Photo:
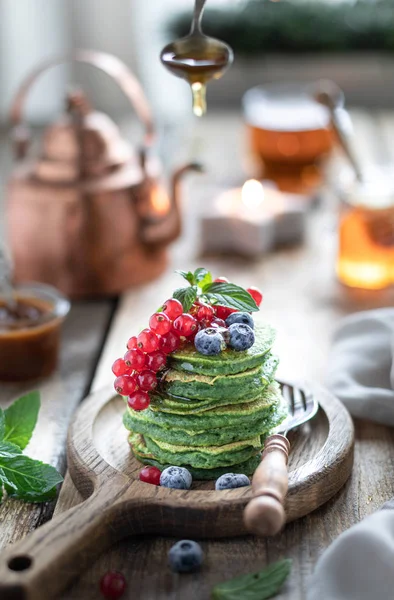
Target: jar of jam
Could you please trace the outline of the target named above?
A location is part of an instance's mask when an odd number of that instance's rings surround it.
[[[342,203],[339,228],[339,251],[337,265],[337,273],[341,282],[351,287],[366,289],[380,289],[394,285],[394,182],[389,175],[383,172],[371,172],[363,182],[353,182],[342,194]]]
[[[57,367],[60,343],[61,326],[70,309],[70,302],[53,287],[38,283],[29,283],[15,286],[12,300],[0,292],[0,381],[23,381],[36,378],[49,376]]]

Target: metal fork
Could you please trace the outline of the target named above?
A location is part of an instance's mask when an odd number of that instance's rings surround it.
[[[286,419],[275,429],[273,434],[266,439],[261,462],[254,475],[252,484],[253,498],[248,504],[244,513],[244,519],[247,529],[253,534],[263,536],[272,536],[277,534],[285,524],[286,518],[284,507],[284,503],[288,488],[288,457],[290,449],[290,444],[287,437],[289,431],[302,425],[314,417],[319,409],[318,402],[310,391],[285,383],[281,383],[282,393],[289,406],[289,413]]]

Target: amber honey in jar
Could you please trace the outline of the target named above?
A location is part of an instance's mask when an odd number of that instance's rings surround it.
[[[367,289],[381,289],[394,284],[394,184],[387,178],[379,176],[362,183],[355,183],[343,194],[339,228],[339,249],[337,265],[337,273],[341,282],[351,287]]]
[[[13,301],[0,294],[0,381],[21,381],[48,376],[55,370],[58,360],[60,343],[61,325],[70,308],[70,302],[56,290],[50,286],[38,284],[16,285]]]

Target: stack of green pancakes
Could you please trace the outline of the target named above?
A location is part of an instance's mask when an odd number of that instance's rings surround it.
[[[256,324],[255,332],[256,340],[252,348],[241,353],[228,349],[216,356],[206,356],[198,353],[192,343],[170,356],[169,365],[155,393],[151,393],[151,403],[148,409],[140,412],[127,408],[124,418],[124,424],[131,433],[129,439],[133,453],[142,463],[157,466],[161,469],[171,465],[182,466],[188,469],[195,479],[214,479],[229,471],[251,475],[259,463],[261,449],[268,434],[285,418],[287,411],[279,387],[274,378],[279,360],[270,353],[276,332],[269,326]]]

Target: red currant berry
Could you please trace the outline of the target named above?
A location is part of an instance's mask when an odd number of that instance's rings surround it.
[[[144,329],[138,336],[138,345],[137,343],[139,349],[144,352],[149,353],[153,352],[159,349],[160,341],[159,337],[155,333],[149,329]]]
[[[197,329],[197,321],[191,314],[184,313],[176,319],[173,324],[173,329],[178,335],[188,337],[194,333]]]
[[[216,319],[213,319],[210,326],[216,328],[225,328],[227,327],[225,322],[224,320],[219,318],[214,318]]]
[[[200,327],[204,329],[207,328],[211,327],[211,320],[205,319],[199,323]]]
[[[152,331],[159,335],[164,335],[171,330],[171,320],[166,314],[162,313],[157,313],[152,315],[149,322],[149,325]]]
[[[136,391],[130,395],[129,394],[128,401],[128,406],[136,411],[142,411],[148,408],[150,404],[150,399],[148,393],[143,391]]]
[[[161,338],[161,349],[165,354],[169,354],[176,351],[180,346],[180,340],[178,336],[173,333],[172,331],[167,334]]]
[[[262,293],[259,289],[255,287],[251,287],[251,288],[246,289],[255,301],[258,307],[259,306],[260,306],[262,302],[263,298],[263,294]]]
[[[191,316],[196,316],[201,305],[200,304],[197,300],[191,307],[189,310],[189,314],[193,315]]]
[[[146,355],[136,349],[131,349],[133,350],[128,350],[124,356],[124,360],[126,365],[130,368],[137,371],[141,371],[144,367],[146,363]]]
[[[200,329],[204,327],[202,327],[202,323],[198,323],[197,329],[196,329],[194,333],[189,336],[186,341],[186,342],[191,343],[189,342],[194,343],[195,338],[197,334],[200,330]],[[211,325],[207,325],[207,327],[209,326]]]
[[[125,578],[122,573],[115,571],[109,571],[101,578],[100,585],[100,589],[103,596],[108,600],[117,600],[122,597],[125,591],[127,586]]]
[[[231,314],[235,312],[237,312],[237,310],[222,306],[217,306],[215,307],[216,311],[216,316],[220,319],[224,320]]]
[[[163,306],[162,311],[162,312],[168,316],[171,321],[173,321],[179,316],[183,313],[183,307],[180,301],[177,300],[173,298],[167,300]]]
[[[158,351],[153,353],[146,356],[146,367],[153,372],[157,372],[163,368],[166,364],[166,356],[164,352]]]
[[[151,391],[157,387],[157,380],[156,375],[154,372],[147,370],[143,370],[137,377],[137,384],[141,390],[147,392]]]
[[[122,375],[129,374],[130,370],[130,369],[122,358],[118,358],[113,364],[112,367],[112,371],[116,377],[118,377]]]
[[[219,277],[214,280],[214,283],[229,283],[229,280],[225,277]]]
[[[202,305],[199,309],[197,313],[196,317],[198,321],[211,320],[212,320],[215,314],[214,310],[212,306],[206,305]]]
[[[158,468],[150,466],[147,466],[142,469],[139,475],[139,479],[144,482],[159,486],[160,484],[161,471]]]
[[[117,377],[114,383],[114,388],[120,395],[127,396],[133,393],[137,389],[137,385],[135,377],[131,377],[130,375],[124,375]]]
[[[137,349],[137,338],[138,337],[134,336],[130,338],[127,343],[127,347],[129,350],[133,349]]]

